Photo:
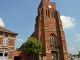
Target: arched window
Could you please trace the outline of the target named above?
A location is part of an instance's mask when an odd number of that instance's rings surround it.
[[[57,40],[56,42],[57,39],[55,35],[53,34],[51,34],[50,37],[50,48],[51,50],[55,49],[56,45],[56,44]]]
[[[54,36],[50,36],[50,45],[56,45],[56,38]]]

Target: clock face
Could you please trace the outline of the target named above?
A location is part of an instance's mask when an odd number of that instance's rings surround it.
[[[48,5],[48,8],[52,8],[52,6],[50,5]]]

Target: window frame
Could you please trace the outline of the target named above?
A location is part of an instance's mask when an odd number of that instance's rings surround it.
[[[50,48],[51,50],[55,50],[56,48],[57,42],[57,38],[55,34],[53,33],[51,33],[50,36]]]
[[[8,46],[8,35],[4,35],[3,42],[3,46]]]

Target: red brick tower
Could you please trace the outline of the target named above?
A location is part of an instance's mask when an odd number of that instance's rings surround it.
[[[38,8],[38,16],[36,18],[35,30],[33,35],[31,36],[34,36],[41,41],[43,46],[41,58],[39,59],[46,60],[68,60],[68,55],[66,43],[64,32],[62,27],[62,23],[60,19],[60,15],[58,11],[56,10],[56,6],[55,2],[49,2],[49,0],[41,0],[40,4]]]
[[[12,32],[0,26],[0,60],[14,60],[14,52],[15,40],[17,33]]]

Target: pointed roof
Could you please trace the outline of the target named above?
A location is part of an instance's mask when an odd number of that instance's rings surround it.
[[[48,8],[46,7],[51,6],[53,10],[56,10],[56,3],[55,2],[51,2],[48,0],[41,0],[40,5],[39,3],[38,9],[41,8]]]
[[[18,34],[9,30],[5,28],[0,26],[0,31],[3,32],[9,33],[13,34],[18,35]]]

